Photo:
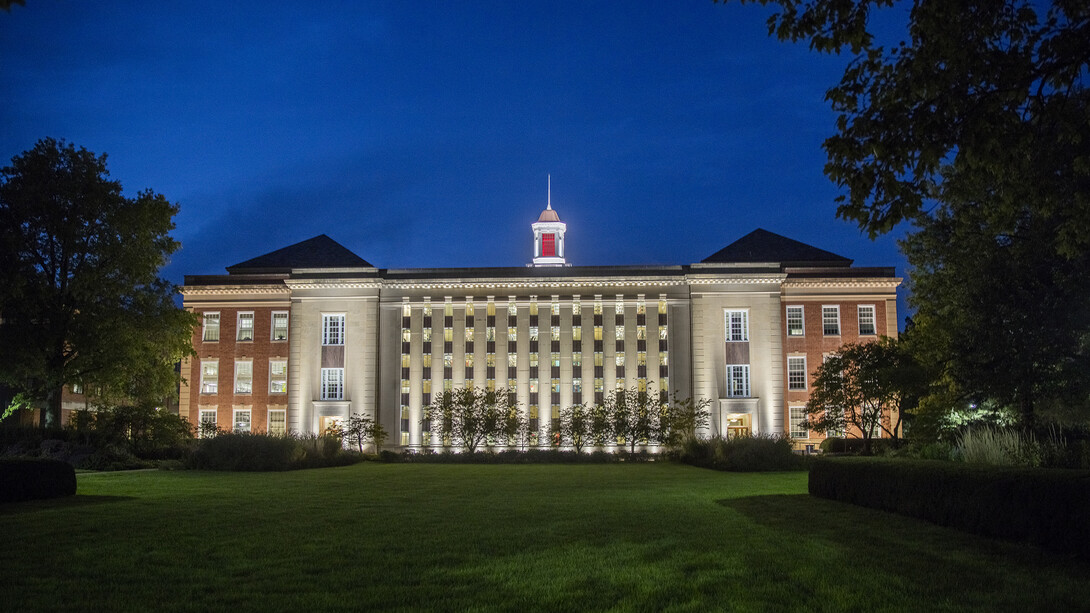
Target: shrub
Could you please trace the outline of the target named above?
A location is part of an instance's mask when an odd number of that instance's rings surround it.
[[[1042,448],[1033,433],[1023,433],[1016,430],[988,427],[968,428],[959,436],[954,458],[968,463],[983,464],[995,466],[1022,466],[1029,467],[1040,466],[1042,459]]]
[[[842,453],[859,454],[863,453],[865,445],[863,440],[859,438],[828,437],[821,442],[819,448],[822,452],[829,453]],[[880,438],[871,438],[871,453],[878,454],[888,451],[893,441],[892,439]]]
[[[1090,508],[1090,471],[1076,471],[999,467],[937,461],[876,458],[819,458],[814,462],[809,475],[809,491],[812,495],[916,517],[942,525],[986,536],[1028,541],[1052,549],[1090,557],[1090,551],[1084,545],[1090,541],[1090,515],[1079,510]]]
[[[537,464],[647,462],[655,461],[660,457],[643,450],[632,454],[622,451],[615,453],[599,450],[588,454],[571,450],[561,450],[553,448],[531,449],[524,450],[508,449],[497,451],[485,451],[456,453],[449,449],[438,453],[428,450],[420,452],[406,451],[401,454],[383,451],[379,456],[380,461],[395,462],[469,464]]]
[[[787,437],[758,435],[760,436],[723,438],[718,436],[707,439],[694,438],[684,441],[672,456],[679,461],[693,465],[721,470],[745,472],[766,471],[803,470],[806,466],[806,460],[793,452],[791,440]]]
[[[76,483],[75,472],[72,466],[60,460],[37,458],[1,458],[0,463],[0,502],[14,502],[68,496],[76,494]]]
[[[290,436],[279,436],[260,433],[241,433],[227,432],[211,438],[201,439],[186,463],[189,468],[205,470],[256,471],[277,471],[345,465],[362,460],[363,456],[344,451],[340,437],[312,435]]]

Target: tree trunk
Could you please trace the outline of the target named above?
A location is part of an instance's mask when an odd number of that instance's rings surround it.
[[[1021,417],[1022,427],[1032,432],[1035,426],[1034,404],[1031,394],[1024,393],[1020,395],[1019,401]]]

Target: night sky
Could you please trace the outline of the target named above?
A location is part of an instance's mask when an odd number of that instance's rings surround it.
[[[229,2],[72,2],[29,0],[0,15],[0,159],[4,164],[45,136],[62,138],[108,157],[108,167],[129,196],[148,187],[181,205],[175,235],[183,245],[163,274],[179,284],[184,274],[219,274],[227,266],[324,232],[378,267],[520,266],[532,260],[530,226],[546,203],[547,175],[552,174],[552,205],[568,225],[568,261],[577,265],[693,263],[759,226],[853,259],[860,266],[905,266],[892,235],[871,242],[851,223],[835,219],[836,188],[821,172],[826,159],[819,144],[833,132],[835,116],[823,98],[849,60],[768,38],[764,21],[773,9],[699,0],[664,2]]]

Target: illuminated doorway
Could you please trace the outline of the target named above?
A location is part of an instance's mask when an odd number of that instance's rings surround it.
[[[342,419],[338,417],[323,416],[319,418],[319,435],[324,435],[333,430],[338,430]]]
[[[745,437],[751,436],[751,430],[750,415],[746,414],[728,414],[725,416],[726,422],[726,430],[728,438]]]

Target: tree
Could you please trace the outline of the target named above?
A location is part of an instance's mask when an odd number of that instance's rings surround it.
[[[0,292],[0,347],[0,380],[43,404],[41,425],[48,427],[60,424],[61,392],[65,384],[80,383],[104,401],[119,398],[157,403],[176,392],[178,378],[173,365],[191,351],[190,340],[196,317],[174,306],[175,287],[157,276],[159,270],[179,245],[170,235],[178,207],[148,189],[131,198],[123,196],[120,183],[109,179],[105,158],[61,141],[43,139],[0,171]]]
[[[670,402],[659,403],[659,414],[655,423],[656,427],[653,437],[656,442],[667,447],[676,447],[686,440],[695,436],[697,431],[708,427],[710,417],[709,407],[712,401],[706,398],[695,402],[692,398],[678,399],[676,395],[671,397]]]
[[[891,0],[849,0],[844,2],[757,0],[784,9],[769,20],[769,30],[783,40],[809,39],[811,47],[826,53],[849,49],[854,55],[840,82],[825,95],[839,115],[836,134],[825,141],[827,175],[846,192],[838,198],[838,216],[856,222],[873,237],[907,221],[917,229],[905,241],[921,331],[957,396],[979,395],[1018,405],[1024,425],[1032,425],[1036,405],[1073,399],[1085,411],[1090,405],[1085,389],[1089,321],[1086,317],[1090,271],[1085,262],[1090,246],[1090,140],[1085,137],[1090,104],[1086,75],[1090,65],[1090,3],[1059,0],[1047,3],[1017,0],[912,1],[906,38],[887,49],[872,30],[872,10],[895,5]]]
[[[858,431],[864,443],[864,453],[870,452],[872,438],[884,430],[893,438],[897,438],[901,418],[897,410],[899,394],[897,383],[900,356],[894,340],[883,337],[880,341],[860,344],[845,344],[814,371],[813,387],[806,408],[808,428],[818,432],[847,432],[849,426]]]
[[[510,405],[507,390],[485,390],[471,386],[441,392],[430,405],[424,409],[422,421],[438,433],[444,441],[448,440],[460,445],[469,453],[473,453],[481,444],[503,438],[508,440],[519,431],[521,424],[516,406]]]
[[[627,444],[634,454],[636,444],[645,444],[652,439],[656,431],[657,419],[661,412],[661,404],[657,395],[631,388],[607,397],[605,406],[611,425],[611,434],[619,444]]]
[[[340,437],[356,442],[360,453],[363,453],[364,443],[374,443],[376,453],[380,452],[382,445],[388,437],[388,433],[380,423],[369,417],[359,414],[353,414],[346,421],[335,426]]]
[[[559,427],[560,443],[564,445],[570,445],[577,453],[581,453],[583,449],[592,439],[592,412],[583,404],[578,404],[561,410]]]

